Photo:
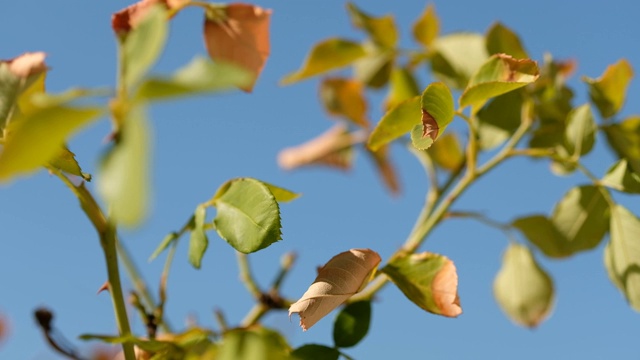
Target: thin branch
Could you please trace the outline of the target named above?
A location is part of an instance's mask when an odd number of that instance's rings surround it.
[[[247,255],[238,251],[236,251],[241,280],[249,292],[256,300],[260,301],[262,296],[262,292],[258,286],[251,272],[250,266]]]

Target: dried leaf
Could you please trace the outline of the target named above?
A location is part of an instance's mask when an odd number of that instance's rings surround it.
[[[377,169],[378,173],[386,186],[391,192],[392,194],[396,195],[400,193],[400,186],[397,174],[392,162],[390,160],[388,154],[388,146],[384,146],[375,151],[376,152],[369,150],[369,153],[373,159]]]
[[[364,95],[364,90],[361,82],[354,80],[342,78],[327,78],[322,81],[320,89],[320,96],[328,113],[333,116],[342,117],[361,127],[368,128],[369,124],[367,117],[367,111],[368,105]]]
[[[5,61],[8,65],[8,69],[16,76],[22,78],[27,78],[33,75],[37,75],[47,70],[44,60],[47,55],[43,52],[34,52],[32,53],[25,53],[11,60]]]
[[[254,73],[256,80],[263,68],[270,53],[269,28],[271,10],[248,4],[235,3],[226,5],[222,14],[218,11],[208,11],[204,25],[204,36],[206,48],[212,60],[230,62]],[[241,88],[250,93],[255,82],[255,78],[251,85]]]
[[[352,139],[345,126],[341,124],[337,124],[326,132],[315,138],[305,143],[295,147],[285,149],[280,152],[278,156],[278,163],[280,167],[288,170],[307,165],[320,164],[347,170],[351,166],[352,152]]]
[[[142,0],[123,9],[113,14],[112,15],[112,27],[115,32],[125,34],[127,33],[137,26],[151,8],[156,4],[161,4],[165,2],[161,0]]]
[[[300,317],[300,325],[305,331],[330,312],[364,287],[376,269],[381,260],[379,254],[369,249],[352,249],[335,256],[326,264],[318,270],[318,275],[313,283],[298,301],[291,305],[289,309],[289,316],[294,313],[298,313]]]
[[[434,142],[439,133],[439,128],[437,123],[431,114],[422,108],[422,115],[421,122],[422,120],[423,130],[422,137],[430,137]]]

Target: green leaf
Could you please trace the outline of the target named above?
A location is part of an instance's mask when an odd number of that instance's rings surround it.
[[[270,183],[262,182],[269,190],[274,197],[278,202],[288,202],[297,199],[302,194],[296,193],[291,191],[271,184]]]
[[[640,174],[640,116],[632,116],[619,123],[616,123],[609,125],[603,127],[608,143],[618,155],[619,157],[627,160],[630,167],[634,172]]]
[[[462,310],[459,304],[459,299],[457,291],[458,280],[455,267],[452,261],[441,255],[425,252],[424,253],[407,255],[392,259],[382,270],[403,293],[407,298],[423,309],[432,313],[449,317],[455,317],[461,314]]]
[[[137,225],[146,217],[149,193],[149,137],[150,129],[143,109],[139,107],[134,107],[127,114],[123,126],[120,130],[117,141],[104,157],[100,169],[100,175],[98,179],[98,189],[108,206],[110,217],[119,224],[131,227]]]
[[[567,120],[567,126],[565,132],[565,145],[568,151],[576,158],[587,153],[592,149],[595,142],[595,135],[597,128],[589,104],[585,104],[572,110],[569,114]]]
[[[414,24],[412,28],[412,32],[414,39],[425,47],[429,47],[434,41],[437,38],[440,28],[439,20],[435,12],[434,4],[429,4]]]
[[[345,306],[338,315],[334,323],[333,336],[335,346],[342,348],[355,346],[365,337],[369,329],[371,314],[371,305],[370,301],[358,301]]]
[[[306,344],[294,350],[291,354],[293,359],[300,360],[338,360],[340,353],[337,349],[317,344]]]
[[[173,98],[193,95],[201,93],[217,92],[250,85],[253,80],[253,76],[250,72],[232,64],[220,62],[215,63],[203,57],[196,57],[188,64],[175,72],[173,76],[169,78],[150,78],[144,81],[139,88],[135,96],[138,101],[149,100],[163,100]]]
[[[449,86],[458,89],[462,89],[466,88],[470,78],[472,77],[489,56],[486,50],[485,41],[483,35],[472,33],[455,33],[437,38],[432,44],[431,50],[433,51],[431,59],[431,67],[435,75]]]
[[[235,360],[240,359],[263,360],[279,360],[288,358],[290,348],[286,341],[280,334],[275,331],[260,327],[253,327],[245,329],[240,328],[231,330],[224,333],[222,344],[217,354],[216,360]]]
[[[355,61],[367,55],[367,53],[362,45],[352,41],[336,38],[328,39],[315,45],[306,59],[301,69],[294,73],[288,75],[281,80],[282,84],[289,84],[314,76],[349,65]]]
[[[394,53],[391,51],[378,49],[373,46],[367,46],[371,44],[365,44],[365,48],[367,52],[367,56],[359,59],[353,63],[354,78],[363,83],[370,88],[378,89],[386,85],[390,78],[394,60]]]
[[[507,55],[501,54],[491,56],[488,61],[483,64],[470,80],[468,85],[459,100],[461,107],[472,106],[472,112],[476,113],[489,99],[517,89],[535,81],[539,76],[539,70],[535,61],[527,59],[523,59],[519,60]]]
[[[193,226],[191,230],[189,249],[189,256],[188,254],[189,261],[195,269],[200,269],[201,265],[201,261],[208,246],[208,239],[204,227],[206,220],[206,205],[199,205],[196,209],[194,215]]]
[[[218,209],[214,222],[218,234],[234,248],[243,253],[251,253],[267,247],[273,243],[281,239],[281,226],[279,206],[274,196],[265,184],[257,180],[249,178],[240,178],[229,181],[220,187],[213,199],[213,204]]]
[[[628,165],[627,160],[623,159],[616,162],[607,172],[600,182],[602,185],[607,186],[622,192],[640,194],[640,175],[632,170]]]
[[[603,118],[610,118],[620,111],[624,103],[628,86],[633,76],[633,70],[629,62],[625,59],[622,59],[615,64],[609,66],[598,80],[585,77],[583,79],[589,86],[589,94],[592,101],[596,106],[601,114]]]
[[[394,68],[391,73],[390,78],[390,83],[389,92],[386,99],[385,105],[385,109],[388,110],[396,106],[400,103],[416,96],[420,94],[418,84],[411,71],[407,68]]]
[[[488,150],[497,147],[509,138],[513,134],[520,124],[521,120],[523,101],[523,96],[522,91],[512,91],[494,98],[477,113],[478,123],[479,143],[482,150]]]
[[[152,261],[153,260],[159,255],[172,243],[177,239],[179,238],[179,234],[175,232],[171,232],[165,236],[161,242],[151,255],[148,261]]]
[[[487,50],[490,55],[504,53],[518,59],[527,59],[529,57],[518,36],[513,31],[497,21],[488,31],[486,37],[486,42]]]
[[[367,144],[371,150],[376,151],[388,143],[402,136],[412,130],[414,126],[420,124],[420,106],[421,98],[417,96],[400,103],[385,114],[372,132],[368,140]]]
[[[609,276],[614,284],[622,291],[625,297],[633,309],[640,312],[640,244],[638,241],[638,234],[640,234],[640,219],[633,214],[627,209],[620,205],[617,205],[612,208],[611,221],[610,225],[611,237],[610,241],[605,249],[605,263]]]
[[[388,15],[380,17],[373,17],[363,12],[353,3],[350,2],[346,4],[353,26],[366,32],[374,43],[378,46],[385,48],[393,48],[396,46],[398,39],[398,31],[392,15]]]
[[[129,89],[135,86],[138,82],[156,62],[164,47],[166,40],[168,31],[167,18],[167,12],[164,6],[158,5],[153,5],[147,12],[144,18],[132,31],[128,33],[124,41],[123,47],[125,84]]]
[[[98,340],[105,343],[114,344],[130,343],[135,345],[143,350],[154,352],[166,351],[173,345],[171,342],[165,341],[153,340],[139,339],[132,335],[124,336],[96,335],[98,334],[83,334],[78,337],[82,340]]]
[[[444,131],[454,118],[455,112],[453,98],[451,92],[445,84],[437,82],[431,84],[426,88],[421,97],[422,119],[421,117],[422,125],[414,127],[411,134],[412,144],[419,149],[427,149],[433,144]]]
[[[494,295],[499,305],[509,318],[518,324],[529,327],[535,327],[547,317],[552,309],[554,296],[554,288],[552,280],[549,276],[537,263],[527,247],[517,244],[511,244],[504,253],[502,267],[494,280]]]
[[[523,233],[528,240],[535,245],[546,255],[550,257],[562,257],[570,255],[570,251],[566,249],[566,241],[555,226],[546,216],[540,215],[533,215],[519,218],[512,222],[512,225]]]
[[[76,108],[61,105],[42,109],[14,119],[6,129],[7,133],[3,151],[0,155],[0,180],[5,181],[15,176],[32,172],[51,161],[59,154],[64,144],[70,137],[99,116],[103,110],[93,107]]]
[[[432,146],[426,154],[431,157],[438,166],[449,171],[454,171],[460,168],[464,161],[465,157],[460,143],[455,133],[447,133],[440,137],[438,141]]]
[[[48,165],[69,174],[81,177],[87,181],[91,181],[91,175],[87,173],[83,173],[81,168],[79,164],[75,158],[75,154],[69,150],[65,145],[53,159],[49,161]]]

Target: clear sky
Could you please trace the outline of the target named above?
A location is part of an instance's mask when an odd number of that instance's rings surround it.
[[[225,180],[242,176],[254,177],[304,194],[300,199],[282,206],[283,240],[250,257],[257,277],[266,286],[275,274],[281,253],[296,251],[300,258],[282,290],[291,299],[300,296],[314,279],[316,267],[347,248],[371,247],[385,259],[405,240],[422,205],[428,181],[417,161],[400,146],[392,148],[392,156],[397,162],[404,190],[399,198],[391,198],[381,186],[368,159],[359,155],[353,170],[346,174],[319,168],[289,172],[278,169],[275,158],[280,149],[306,141],[333,125],[317,99],[317,78],[287,87],[278,86],[279,78],[299,67],[313,43],[333,35],[362,40],[362,35],[350,27],[343,1],[261,1],[258,5],[272,9],[272,54],[253,94],[235,93],[164,103],[150,109],[155,134],[153,168],[153,206],[150,219],[139,229],[121,234],[151,286],[156,289],[164,258],[149,264],[146,260],[165,234],[180,227],[199,203],[206,201]],[[356,359],[418,358],[449,359],[630,358],[637,355],[640,319],[610,282],[602,263],[603,246],[561,261],[539,258],[555,280],[557,301],[551,318],[534,331],[517,327],[503,315],[492,296],[492,283],[508,240],[501,233],[471,221],[449,220],[436,230],[422,248],[449,256],[457,265],[463,315],[456,319],[441,318],[422,311],[391,286],[384,288],[374,305],[371,331],[359,346],[346,351]],[[55,178],[43,172],[0,187],[0,312],[10,320],[11,336],[0,347],[1,359],[58,359],[39,334],[31,315],[36,307],[46,305],[56,312],[55,326],[77,345],[80,333],[116,333],[109,295],[95,293],[107,278],[98,238],[71,193]],[[536,1],[522,2],[490,0],[484,1],[434,1],[444,33],[470,31],[483,33],[495,21],[501,21],[520,35],[530,55],[540,61],[546,51],[560,59],[575,58],[579,67],[570,85],[576,86],[575,106],[586,102],[586,89],[579,79],[583,75],[597,78],[608,65],[624,57],[639,71],[640,53],[637,19],[640,8],[637,1]],[[9,59],[27,51],[45,51],[50,69],[47,80],[48,91],[57,92],[78,85],[90,87],[113,86],[115,77],[115,44],[110,26],[110,14],[131,3],[123,0],[101,1],[6,1],[0,14],[0,58]],[[201,271],[195,271],[186,261],[186,241],[181,242],[170,278],[167,311],[173,326],[182,327],[189,318],[209,327],[214,324],[212,310],[221,309],[231,324],[241,321],[253,302],[239,282],[233,249],[212,233]],[[572,186],[588,182],[581,174],[559,178],[548,172],[548,163],[517,159],[499,168],[470,189],[453,208],[480,211],[503,222],[531,213],[549,213],[558,199]],[[168,47],[153,72],[166,74],[188,62],[195,54],[205,55],[201,34],[202,12],[191,8],[173,20]],[[283,312],[268,315],[265,324],[283,331],[293,346],[309,343],[330,344],[334,312],[305,333]],[[94,173],[110,125],[105,118],[76,136],[70,145],[87,172]],[[409,0],[394,2],[355,2],[371,14],[393,13],[401,27],[403,46],[411,47],[410,27],[427,2]],[[614,160],[598,136],[598,146],[585,162],[593,172],[601,176]],[[640,112],[638,80],[631,83],[623,116]],[[372,94],[372,120],[379,120],[381,92]],[[632,210],[640,214],[637,198],[615,197]],[[132,316],[133,329],[142,334],[145,329],[136,316]]]

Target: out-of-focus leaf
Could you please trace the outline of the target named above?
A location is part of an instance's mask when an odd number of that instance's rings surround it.
[[[478,111],[488,100],[499,95],[509,92],[533,82],[539,77],[539,70],[535,61],[527,59],[516,59],[508,55],[500,54],[492,56],[487,62],[483,64],[470,80],[468,85],[459,100],[460,106],[465,107],[471,105],[474,113]]]
[[[534,215],[519,218],[512,222],[512,225],[523,233],[528,240],[535,245],[546,255],[552,257],[563,257],[570,255],[570,250],[566,249],[566,242],[563,236],[557,229],[553,223],[546,216],[540,215]]]
[[[333,336],[335,346],[341,348],[350,347],[354,346],[362,340],[366,335],[369,329],[371,314],[371,301],[358,301],[347,305],[340,311],[334,323]]]
[[[336,69],[352,64],[355,61],[367,55],[367,53],[362,45],[352,41],[336,38],[331,38],[316,44],[307,57],[301,69],[289,75],[282,79],[282,84],[289,84],[314,76]]]
[[[239,328],[231,330],[224,333],[222,344],[218,351],[216,360],[236,360],[240,359],[263,360],[274,360],[287,359],[291,349],[284,338],[276,331],[261,327],[253,327],[246,329]]]
[[[451,260],[444,256],[427,252],[407,255],[394,259],[381,269],[404,294],[410,300],[421,308],[432,313],[449,317],[456,317],[462,313],[458,293],[458,278],[455,266]]]
[[[438,82],[429,85],[422,94],[421,99],[421,103],[422,115],[421,119],[422,125],[422,130],[421,134],[416,131],[417,127],[413,127],[411,135],[413,145],[419,149],[426,149],[430,147],[444,131],[454,118],[455,112],[452,94],[445,84]]]
[[[626,96],[627,88],[633,76],[633,70],[629,62],[625,59],[621,59],[616,63],[607,67],[604,73],[597,79],[593,79],[585,77],[583,79],[589,86],[589,94],[592,101],[598,109],[603,118],[610,118],[620,111],[624,103]]]
[[[136,100],[161,100],[210,92],[224,91],[237,87],[243,88],[249,86],[252,82],[254,78],[251,74],[235,65],[224,63],[214,63],[202,57],[196,57],[188,64],[175,72],[173,76],[169,78],[150,78],[144,81],[139,88],[136,94]]]
[[[523,100],[522,91],[512,91],[494,98],[478,112],[477,116],[478,120],[479,143],[482,149],[487,150],[497,147],[509,138],[513,134],[520,124],[521,120]]]
[[[439,19],[436,14],[433,4],[429,4],[425,9],[417,20],[413,25],[412,32],[414,39],[425,47],[429,47],[437,37],[440,29]]]
[[[488,58],[488,55],[485,44],[485,39],[482,35],[473,33],[456,33],[439,37],[432,43],[431,49],[433,52],[431,59],[431,67],[435,75],[450,87],[458,89],[465,89],[470,79]]]
[[[610,228],[611,238],[605,249],[605,266],[612,281],[621,291],[633,309],[640,312],[640,266],[640,245],[638,241],[638,234],[640,234],[640,219],[623,206],[618,204],[612,208]]]
[[[502,266],[494,281],[494,295],[501,308],[512,321],[527,327],[534,327],[540,324],[549,314],[553,306],[554,288],[552,280],[549,276],[537,263],[527,247],[516,244],[511,244],[504,253]]]
[[[15,176],[32,172],[51,161],[59,154],[65,142],[74,134],[101,114],[101,109],[88,107],[82,108],[76,108],[65,106],[53,106],[55,107],[44,108],[24,116],[13,119],[7,128],[4,148],[0,154],[0,181],[5,181]]]
[[[281,151],[278,156],[278,163],[280,167],[288,170],[309,165],[324,165],[344,170],[350,169],[353,159],[353,142],[352,137],[349,133],[347,127],[342,124],[336,124],[335,126],[319,136],[303,144],[291,148],[287,148]]]
[[[79,164],[75,158],[75,154],[69,150],[66,146],[63,146],[57,155],[53,159],[49,161],[48,165],[67,173],[73,175],[81,177],[87,181],[91,181],[91,174],[83,173]]]
[[[628,165],[627,160],[623,159],[616,162],[607,172],[600,182],[601,184],[623,192],[636,194],[640,193],[640,175],[632,170]]]
[[[297,302],[292,304],[289,309],[289,316],[294,313],[298,313],[300,317],[300,326],[306,331],[326,315],[364,287],[374,274],[381,259],[377,253],[369,249],[352,249],[335,256],[318,270],[318,274],[313,283]]]
[[[291,355],[294,360],[338,360],[340,353],[337,349],[317,344],[306,344],[294,350]]]
[[[98,179],[98,188],[109,209],[110,217],[119,224],[131,227],[139,224],[145,217],[147,213],[150,181],[149,176],[150,129],[143,108],[135,107],[129,111],[115,143],[105,156],[102,162]]]
[[[203,205],[199,205],[196,209],[194,215],[193,226],[191,229],[189,248],[189,261],[195,269],[200,269],[201,265],[201,261],[208,246],[208,239],[204,227],[206,219],[206,207]]]
[[[10,115],[12,114],[20,95],[27,90],[38,92],[44,91],[44,80],[47,68],[44,60],[46,56],[43,52],[37,52],[33,53],[25,53],[13,59],[4,61],[0,61],[0,129],[3,129]]]
[[[252,74],[252,81],[247,85],[242,85],[241,88],[246,91],[251,91],[256,80],[264,67],[270,52],[269,28],[271,11],[253,5],[241,3],[232,3],[221,6],[215,5],[205,12],[204,33],[205,45],[209,55],[213,60],[226,62],[236,65]]]
[[[367,56],[359,59],[353,63],[354,78],[366,85],[367,87],[375,89],[381,88],[387,84],[391,75],[394,59],[394,52],[387,50],[383,50],[376,48],[370,44],[364,44],[365,48],[367,52]]]
[[[128,89],[137,84],[147,72],[155,63],[164,48],[168,33],[167,12],[164,6],[158,4],[150,8],[144,15],[144,17],[136,27],[132,29],[125,38],[122,50],[124,58],[124,80]]]
[[[640,116],[632,116],[620,122],[602,127],[605,132],[608,143],[618,155],[619,157],[627,160],[630,167],[634,172],[640,174]]]
[[[396,171],[392,163],[389,158],[388,153],[388,146],[383,146],[375,152],[367,149],[369,153],[373,159],[378,173],[386,186],[392,194],[398,194],[400,191],[400,186]]]
[[[416,80],[411,71],[406,68],[394,68],[390,76],[390,84],[389,91],[385,103],[385,108],[387,111],[395,107],[400,103],[416,96],[420,95],[419,88]]]
[[[165,236],[161,242],[151,255],[149,259],[149,262],[153,260],[161,253],[174,241],[179,238],[179,235],[175,232],[171,232]]]
[[[382,118],[372,132],[368,140],[367,145],[371,150],[376,151],[381,147],[411,131],[416,125],[420,124],[420,109],[421,97],[417,96],[400,103],[388,111]]]
[[[347,8],[353,25],[357,28],[361,29],[366,32],[374,43],[378,46],[385,48],[392,48],[396,46],[398,39],[398,31],[392,15],[387,15],[380,17],[373,17],[363,12],[352,2],[347,3]]]
[[[463,150],[457,136],[453,133],[447,133],[440,137],[439,141],[435,142],[433,146],[428,150],[427,155],[431,157],[438,166],[449,171],[457,170],[464,163],[464,155]]]
[[[586,154],[592,149],[595,142],[595,135],[597,128],[589,104],[585,104],[572,110],[569,114],[567,120],[567,125],[565,133],[565,145],[567,149],[575,158]]]
[[[281,239],[281,223],[279,206],[274,196],[267,185],[255,179],[247,178],[239,178],[228,181],[219,188],[212,200],[214,205],[217,209],[217,214],[213,221],[218,234],[234,248],[243,253],[251,253],[267,247],[273,243]]]
[[[367,116],[368,105],[365,98],[362,83],[350,79],[340,78],[325,78],[320,85],[320,96],[328,113],[334,116],[343,117],[357,125],[365,128],[369,127],[369,122]]]
[[[518,36],[513,31],[502,24],[498,22],[491,26],[486,35],[486,42],[487,50],[491,56],[492,55],[502,53],[509,55],[517,59],[527,59],[529,57]]]
[[[111,20],[112,24],[112,28],[119,36],[125,36],[133,29],[139,26],[141,22],[145,19],[148,12],[155,7],[161,5],[170,11],[169,13],[170,17],[174,15],[191,0],[140,0],[135,3],[113,14]]]
[[[8,335],[9,331],[9,325],[7,320],[6,317],[1,314],[0,315],[0,344],[2,344],[5,340]],[[336,359],[337,360],[337,356]]]

